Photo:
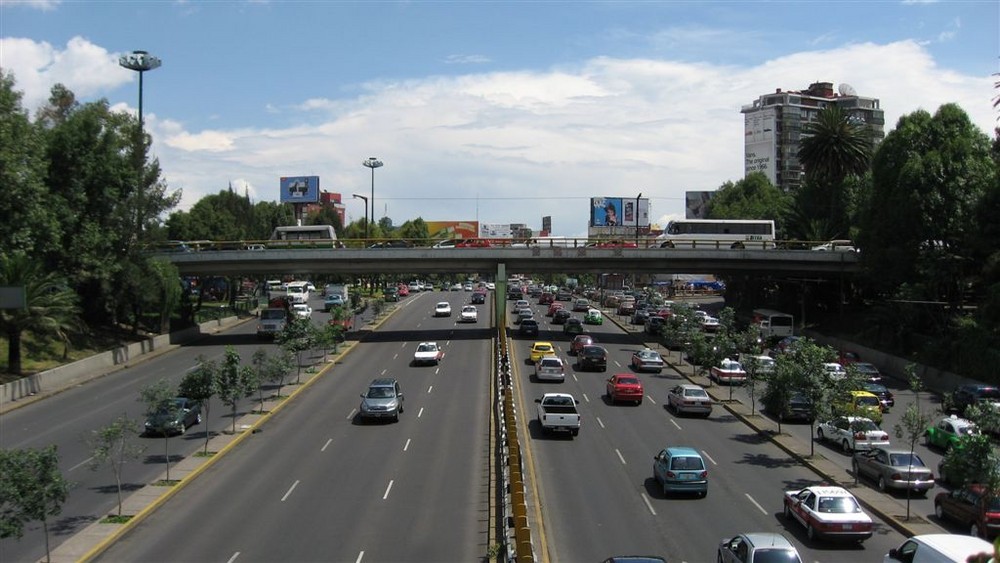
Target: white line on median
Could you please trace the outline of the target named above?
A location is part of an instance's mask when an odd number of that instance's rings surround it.
[[[327,440],[327,441],[321,449],[321,452],[325,452],[326,448],[332,443],[332,439],[333,438]]]
[[[658,515],[657,514],[650,501],[648,497],[645,493],[641,493],[642,498],[651,514],[654,516]]]
[[[281,499],[281,502],[284,502],[290,495],[300,482],[299,480],[296,480]]]
[[[615,451],[620,460],[623,465],[627,464],[625,460],[620,451],[616,447]]]
[[[764,514],[767,515],[768,513],[752,496],[747,493],[745,493],[746,498]]]
[[[390,480],[383,496],[383,500],[386,500],[393,485],[393,480]]]

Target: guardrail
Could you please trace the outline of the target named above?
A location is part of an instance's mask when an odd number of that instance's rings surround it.
[[[498,468],[498,498],[502,498],[498,536],[503,542],[503,550],[507,561],[513,561],[527,563],[536,561],[528,521],[523,476],[524,470],[517,428],[517,412],[514,400],[514,391],[510,359],[510,345],[508,340],[502,316],[498,325],[495,372],[496,406],[494,414],[496,420],[497,444],[496,461]]]

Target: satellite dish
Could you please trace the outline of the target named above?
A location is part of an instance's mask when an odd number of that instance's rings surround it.
[[[854,88],[850,85],[846,83],[841,83],[838,88],[838,90],[841,96],[857,96],[857,93]]]

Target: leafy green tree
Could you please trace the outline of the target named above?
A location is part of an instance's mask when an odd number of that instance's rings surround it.
[[[824,420],[832,417],[832,401],[841,385],[835,380],[825,368],[824,363],[835,361],[835,353],[831,348],[818,345],[810,339],[803,338],[797,341],[784,353],[777,357],[775,369],[777,375],[772,381],[771,385],[776,381],[787,385],[790,389],[804,393],[809,398],[811,411],[810,435],[815,435],[815,419]],[[810,456],[815,455],[815,441],[811,439]]]
[[[133,439],[140,433],[139,426],[136,421],[124,414],[114,420],[108,425],[92,431],[87,442],[90,448],[92,460],[90,466],[91,470],[96,470],[105,465],[109,466],[115,480],[118,504],[117,515],[121,517],[123,497],[122,492],[124,467],[128,460],[136,460],[146,448],[141,445],[133,443]]]
[[[50,559],[48,519],[61,513],[62,507],[68,496],[70,484],[61,474],[58,464],[57,447],[53,445],[40,450],[28,449],[0,449],[0,473],[3,477],[0,481],[0,538],[22,538],[25,524],[34,521],[42,521],[46,545],[46,561]]]
[[[915,366],[911,364],[905,367],[910,389],[914,394],[914,400],[908,404],[900,422],[893,427],[896,438],[905,440],[908,445],[910,455],[913,457],[916,443],[926,434],[930,419],[929,415],[921,411],[920,404],[920,394],[923,389],[923,383],[915,373]],[[907,507],[906,520],[910,520],[910,503],[912,490],[907,488]],[[854,467],[855,477],[858,478],[857,466]]]
[[[754,172],[736,182],[727,182],[717,189],[707,204],[706,214],[709,219],[770,219],[781,224],[792,203],[792,197],[773,185],[764,173]]]
[[[404,222],[396,231],[395,236],[405,239],[419,242],[428,240],[430,237],[429,228],[423,219],[418,217],[416,219]]]
[[[41,262],[24,254],[0,254],[0,285],[24,288],[27,308],[21,309],[0,309],[0,329],[8,340],[8,371],[13,374],[22,374],[22,356],[21,345],[23,333],[30,332],[42,341],[56,338],[63,342],[68,351],[69,334],[80,326],[77,296],[53,273],[43,271]]]
[[[782,434],[782,423],[790,414],[790,402],[794,395],[799,390],[795,387],[798,383],[799,375],[797,367],[792,361],[782,361],[779,357],[772,372],[763,374],[762,380],[766,383],[762,398],[765,408],[778,422],[778,434]]]
[[[58,220],[52,211],[51,198],[45,181],[46,163],[44,156],[44,140],[38,129],[33,126],[21,104],[22,93],[15,90],[15,82],[12,75],[0,68],[0,183],[4,193],[0,200],[0,251],[6,253],[21,252],[34,256],[52,251],[57,248],[60,232]]]
[[[302,362],[301,353],[308,350],[312,349],[314,342],[314,335],[313,326],[310,320],[296,317],[287,323],[282,331],[276,335],[275,342],[283,349],[295,356],[296,360],[296,385],[300,383],[301,369]]]
[[[208,359],[203,355],[199,355],[196,359],[197,365],[194,369],[186,373],[180,383],[178,390],[179,395],[189,399],[199,404],[204,412],[204,419],[209,420],[211,400],[218,392],[217,385],[220,369],[216,362]],[[210,432],[206,421],[205,439],[203,452],[207,456]]]
[[[763,354],[763,341],[759,325],[751,324],[746,330],[734,332],[733,339],[737,349],[744,352],[745,356],[741,364],[747,375],[746,389],[751,401],[751,416],[755,415],[757,398],[766,390],[767,373],[758,357]]]
[[[145,385],[140,390],[140,401],[145,405],[145,415],[148,421],[169,421],[176,420],[180,414],[180,406],[176,403],[177,392],[167,379],[161,379],[155,382]],[[166,481],[170,482],[170,429],[166,427],[152,429],[155,431],[161,433],[164,439],[164,458],[166,466]]]
[[[252,358],[252,363],[257,371],[258,390],[260,394],[261,409],[263,410],[264,397],[262,383],[266,381],[276,383],[278,388],[274,398],[282,398],[281,393],[285,378],[295,361],[293,356],[288,352],[279,348],[276,353],[269,353],[262,349],[257,349]]]
[[[338,234],[338,237],[343,230],[343,226],[338,212],[333,204],[322,204],[318,210],[307,217],[306,223],[312,225],[332,225]]]
[[[216,388],[218,396],[223,403],[231,408],[232,424],[232,432],[236,433],[236,418],[239,402],[244,398],[249,396],[254,390],[254,370],[248,366],[240,366],[241,360],[239,353],[231,346],[227,346],[225,352],[223,361],[217,374]]]

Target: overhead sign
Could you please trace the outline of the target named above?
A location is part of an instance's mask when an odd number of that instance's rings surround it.
[[[300,176],[296,177],[280,177],[280,197],[279,201],[282,203],[318,203],[320,196],[320,182],[318,176]]]

